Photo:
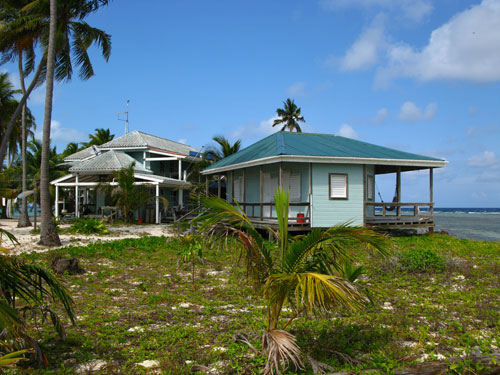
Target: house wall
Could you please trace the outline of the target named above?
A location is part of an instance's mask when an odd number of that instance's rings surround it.
[[[363,190],[363,165],[334,164],[313,164],[312,174],[313,180],[313,206],[312,227],[328,227],[342,222],[351,221],[353,225],[363,225],[363,209],[364,203]],[[329,197],[329,173],[340,173],[348,175],[348,199],[344,200],[331,200]]]

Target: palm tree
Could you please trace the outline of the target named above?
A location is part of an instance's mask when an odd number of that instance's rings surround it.
[[[65,150],[63,151],[62,156],[64,158],[77,152],[81,150],[77,142],[69,142],[66,146]]]
[[[307,235],[289,238],[288,230],[289,194],[278,188],[275,198],[279,230],[275,232],[269,228],[279,243],[274,247],[267,244],[246,215],[241,209],[217,197],[199,197],[205,213],[194,221],[200,224],[200,232],[212,235],[232,235],[239,239],[246,254],[248,273],[258,285],[262,286],[263,296],[267,302],[267,329],[263,337],[263,353],[268,359],[263,374],[271,374],[291,362],[297,367],[301,365],[299,349],[295,343],[295,337],[285,330],[297,316],[305,312],[312,313],[340,307],[351,310],[358,309],[368,302],[364,288],[355,281],[362,269],[349,266],[352,259],[348,251],[361,243],[383,254],[387,253],[387,238],[366,228],[341,224],[324,231],[318,228],[312,229]],[[290,305],[293,311],[292,317],[282,324],[280,320],[281,313],[285,304]]]
[[[50,129],[52,113],[54,74],[56,51],[56,35],[57,17],[57,0],[50,0],[50,24],[48,45],[47,58],[46,89],[44,117],[42,145],[42,154],[40,172],[40,198],[41,216],[40,239],[39,244],[47,246],[60,246],[61,242],[57,231],[52,219],[52,209],[49,191],[49,164],[50,142]]]
[[[94,145],[98,146],[113,140],[115,134],[111,134],[109,127],[108,129],[100,128],[96,128],[95,130],[95,134],[89,134],[89,142],[81,142],[82,146],[87,147]]]
[[[214,162],[222,159],[226,157],[239,151],[241,146],[241,140],[236,140],[232,145],[228,139],[223,136],[214,136],[212,139],[218,144],[219,148],[213,147],[208,147],[206,152],[204,154],[205,158],[211,159],[213,163]]]
[[[146,204],[150,197],[148,189],[143,185],[136,185],[134,173],[135,163],[131,163],[128,167],[115,172],[112,175],[108,183],[103,183],[98,186],[98,190],[104,191],[114,202],[114,204],[122,210],[124,218],[128,222],[130,222],[135,211]],[[116,185],[111,185],[110,182],[116,182]]]
[[[301,108],[297,107],[293,100],[289,98],[284,102],[283,101],[284,107],[283,109],[279,108],[276,111],[278,119],[274,120],[273,127],[279,124],[284,124],[281,131],[284,131],[287,127],[290,132],[294,130],[300,133],[302,131],[298,123],[299,122],[305,122],[305,119],[301,115]]]
[[[34,339],[29,336],[25,319],[21,316],[34,315],[40,313],[43,317],[42,321],[47,321],[44,316],[48,316],[61,337],[65,336],[62,322],[58,314],[51,308],[50,304],[57,301],[62,303],[65,312],[74,325],[75,321],[73,307],[74,303],[64,287],[52,274],[41,267],[27,262],[17,257],[0,254],[0,329],[9,343],[9,349],[14,350],[31,346],[40,364],[46,364],[47,360],[40,347]],[[18,242],[12,234],[0,228],[0,249],[4,253],[9,251],[2,247],[3,243],[10,241],[14,244]],[[9,364],[7,360],[4,364]]]
[[[88,52],[89,47],[96,43],[107,62],[111,52],[111,36],[103,31],[92,27],[82,20],[87,16],[96,11],[100,7],[108,4],[110,0],[65,0],[57,3],[57,21],[55,53],[55,79],[59,81],[64,80],[71,80],[73,72],[73,62],[78,66],[80,79],[87,80],[95,74]],[[19,41],[29,35],[33,46],[40,44],[43,51],[43,55],[36,70],[32,81],[10,121],[7,130],[7,134],[11,133],[14,120],[21,114],[22,106],[36,84],[40,84],[43,80],[47,71],[47,58],[49,35],[50,16],[46,1],[34,0],[9,0],[0,4],[0,16],[14,7],[19,10],[0,29],[0,52],[4,55],[13,56],[14,50],[17,55]],[[5,155],[7,145],[2,142],[0,149],[0,161]],[[33,64],[34,60],[33,53],[27,65]],[[3,56],[0,63],[5,62]]]

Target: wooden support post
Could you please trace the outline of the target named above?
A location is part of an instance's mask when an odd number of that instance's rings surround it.
[[[234,200],[234,171],[231,171],[231,195],[230,199],[231,197],[231,202],[235,201]]]
[[[397,195],[397,203],[400,203],[401,201],[401,167],[398,167],[397,170],[397,179],[396,183]],[[400,217],[401,215],[401,207],[399,204],[397,207],[397,217]]]
[[[220,199],[221,195],[221,175],[219,174],[217,175],[218,191],[218,196]]]
[[[59,186],[57,185],[55,185],[55,217],[58,218],[59,216]]]
[[[283,164],[284,163],[280,162],[279,167],[279,188],[282,189],[283,189]]]
[[[208,175],[206,175],[205,186],[205,194],[208,198],[209,194],[209,179]]]
[[[431,218],[433,218],[433,202],[434,204],[433,195],[433,168],[429,168],[429,177],[430,197],[430,201],[429,203],[431,204],[429,208],[429,213]],[[433,235],[434,233],[434,226],[430,226],[432,227],[429,227],[429,235]]]
[[[179,159],[178,162],[178,180],[182,180],[182,159]]]
[[[312,200],[313,188],[312,166],[312,163],[309,163],[309,224],[312,229],[313,225],[313,204]]]
[[[363,165],[363,226],[367,225],[366,224],[366,211],[367,193],[367,182],[366,169],[366,165]]]
[[[262,222],[263,218],[263,175],[262,166],[259,167],[260,179],[260,219]]]
[[[246,183],[246,169],[243,169],[243,202],[245,203],[247,202],[247,198]]]
[[[79,208],[79,189],[78,185],[79,183],[79,179],[78,175],[76,175],[75,180],[75,217],[78,218],[80,217]]]
[[[156,224],[160,224],[160,212],[159,208],[160,204],[159,197],[160,194],[159,183],[156,184],[156,188],[155,195],[156,193],[155,200],[155,222]]]

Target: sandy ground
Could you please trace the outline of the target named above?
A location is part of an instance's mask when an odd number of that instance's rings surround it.
[[[110,233],[106,235],[93,235],[71,234],[65,233],[60,235],[60,239],[63,247],[69,245],[81,245],[91,243],[98,241],[109,241],[127,238],[138,238],[146,236],[173,236],[175,233],[171,225],[167,224],[135,224],[137,225],[109,226]],[[2,219],[0,222],[0,228],[11,232],[17,239],[19,244],[14,246],[9,242],[3,242],[2,246],[10,249],[10,253],[14,254],[36,252],[42,252],[53,249],[38,245],[39,234],[30,234],[34,227],[21,228],[17,228],[17,220],[9,219]],[[70,227],[70,224],[59,224],[61,229]],[[6,240],[4,236],[2,240]]]

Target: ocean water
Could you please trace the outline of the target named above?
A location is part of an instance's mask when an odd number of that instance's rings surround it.
[[[459,238],[492,241],[500,241],[500,208],[434,208],[434,218],[436,225],[436,230],[445,230],[455,237]]]

